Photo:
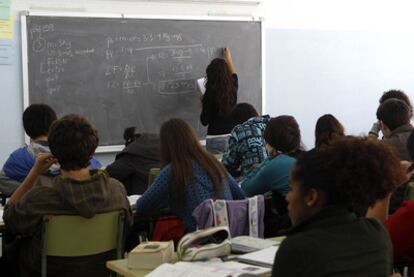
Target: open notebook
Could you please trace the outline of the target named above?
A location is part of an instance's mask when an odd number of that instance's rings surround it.
[[[274,262],[274,258],[279,247],[280,246],[273,246],[271,247],[265,248],[265,249],[253,252],[243,255],[237,257],[237,260],[241,262],[259,266],[266,267],[272,267]]]
[[[245,277],[250,276],[260,276],[269,275],[272,269],[255,266],[243,264],[235,262],[179,262],[174,264],[164,264],[160,266],[152,272],[145,276],[150,277],[163,277],[167,276],[172,277],[191,277],[195,276],[200,277],[208,277],[212,276],[217,277],[236,277],[241,276]]]

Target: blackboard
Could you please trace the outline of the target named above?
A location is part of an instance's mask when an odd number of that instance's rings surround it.
[[[136,126],[138,132],[158,133],[160,127],[165,120],[174,117],[182,118],[191,124],[197,131],[200,137],[205,136],[205,129],[198,120],[201,110],[200,94],[197,88],[196,79],[204,76],[206,67],[213,58],[221,55],[223,47],[230,47],[239,76],[239,102],[249,102],[261,111],[261,23],[252,21],[224,21],[114,18],[50,16],[26,16],[23,21],[26,47],[27,63],[27,103],[47,103],[55,109],[59,116],[70,113],[79,113],[87,117],[98,128],[100,139],[100,146],[123,145],[122,133],[125,127]]]

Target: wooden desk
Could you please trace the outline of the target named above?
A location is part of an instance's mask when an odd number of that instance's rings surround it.
[[[106,261],[106,267],[111,270],[123,276],[128,277],[142,277],[151,272],[153,270],[137,269],[131,269],[127,267],[127,259],[124,259],[120,260]],[[268,239],[270,240],[280,242],[285,238],[284,235],[283,237],[278,237]]]
[[[131,269],[127,267],[127,259],[124,259],[120,260],[106,261],[106,267],[111,270],[123,276],[128,277],[143,277],[152,271],[153,270],[147,269]]]

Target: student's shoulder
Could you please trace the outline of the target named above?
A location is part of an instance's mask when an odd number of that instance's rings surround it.
[[[35,159],[34,158],[28,150],[28,146],[23,146],[13,151],[10,155],[7,161],[5,162],[13,161],[17,161],[30,158],[33,159]]]
[[[270,163],[276,165],[284,165],[291,166],[295,164],[296,163],[296,159],[295,158],[288,155],[282,154],[281,154],[276,157],[270,160]]]

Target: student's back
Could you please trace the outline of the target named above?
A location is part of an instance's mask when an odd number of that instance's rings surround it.
[[[227,173],[222,164],[218,162],[216,158],[205,150],[200,144],[194,130],[184,121],[180,119],[171,119],[164,123],[160,130],[161,150],[161,156],[163,167],[160,173],[154,182],[150,187],[138,200],[136,204],[137,213],[150,213],[162,207],[169,206],[175,215],[179,216],[183,221],[187,231],[194,231],[196,227],[196,223],[191,214],[196,206],[204,200],[209,198],[224,199],[239,199],[244,197],[244,195],[233,178]]]
[[[390,250],[392,246],[384,226],[376,220],[357,217],[345,209],[332,208],[324,211],[293,228],[287,233],[288,237],[283,242],[279,249],[280,253],[276,258],[274,268],[275,276],[312,276],[346,277],[350,276],[367,277],[388,276],[387,272],[390,272],[392,259]]]
[[[33,104],[26,108],[22,116],[23,126],[26,133],[30,138],[30,144],[20,148],[12,152],[4,164],[3,169],[4,174],[9,178],[18,182],[22,182],[26,177],[33,166],[35,162],[36,156],[39,153],[50,153],[50,151],[47,139],[50,126],[57,118],[56,114],[52,108],[44,104]],[[101,167],[101,165],[99,161],[92,157],[90,161],[90,169],[97,169]],[[54,176],[59,174],[59,166],[53,166],[48,170],[48,175]]]
[[[143,134],[134,138],[116,157],[115,161],[106,167],[106,170],[110,176],[122,182],[127,191],[128,195],[135,194],[141,194],[145,192],[148,186],[148,173],[151,168],[160,168],[159,139],[159,135]]]
[[[21,235],[25,238],[19,242],[18,253],[19,269],[21,276],[38,276],[40,272],[40,257],[42,220],[45,215],[80,215],[86,218],[90,218],[99,213],[120,210],[124,211],[127,225],[131,220],[130,207],[127,199],[125,190],[121,183],[109,177],[105,171],[88,169],[89,161],[97,146],[98,142],[97,132],[82,116],[69,115],[55,122],[51,127],[49,138],[52,153],[40,153],[28,176],[12,195],[4,210],[4,220],[10,231],[15,234]],[[102,259],[114,257],[113,253],[103,253],[105,254],[82,257],[59,259],[54,258],[48,259],[48,271],[51,275],[62,276],[66,274],[73,276],[87,276],[108,276]],[[61,166],[62,175],[51,177],[39,175],[57,160]],[[91,273],[89,267],[93,268],[98,262],[98,271]]]

